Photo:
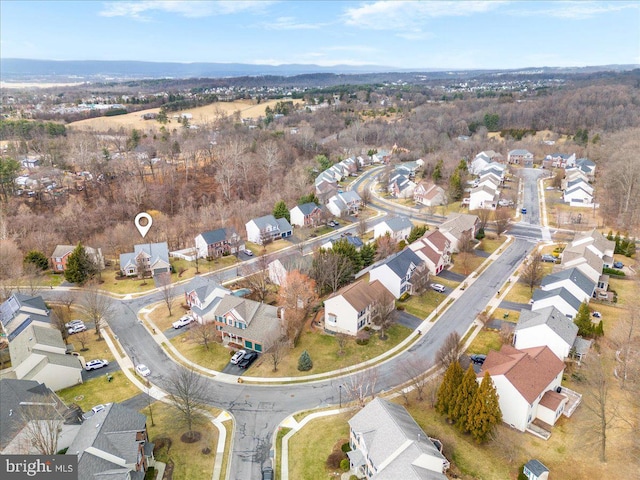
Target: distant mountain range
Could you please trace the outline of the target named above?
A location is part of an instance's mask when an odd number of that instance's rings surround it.
[[[552,73],[558,74],[589,73],[604,71],[624,71],[639,68],[640,65],[615,65],[580,67],[538,67],[504,70],[491,69],[477,70],[466,70],[406,68],[404,69],[375,65],[352,66],[348,65],[322,66],[310,64],[262,65],[235,63],[191,63],[128,61],[65,61],[1,58],[0,63],[0,80],[5,81],[92,81],[168,78],[197,78],[208,77],[215,78],[270,75],[289,76],[317,73],[352,74],[395,72],[450,72],[463,73],[467,76],[474,71],[478,74],[497,73],[537,74]]]

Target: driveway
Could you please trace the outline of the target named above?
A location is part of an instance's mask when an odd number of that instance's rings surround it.
[[[454,272],[450,270],[447,269],[442,271],[438,274],[436,278],[431,277],[435,282],[437,278],[441,278],[452,281],[457,282],[461,282],[465,281],[467,277],[465,275]]]
[[[529,304],[515,302],[509,301],[503,301],[499,304],[499,308],[515,311],[526,310],[531,310],[531,305]]]
[[[421,324],[423,320],[415,316],[410,314],[405,311],[399,311],[398,323],[413,330],[414,330]]]

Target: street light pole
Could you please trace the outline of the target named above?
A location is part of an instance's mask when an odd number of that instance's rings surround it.
[[[339,385],[339,408],[342,408],[342,385]]]

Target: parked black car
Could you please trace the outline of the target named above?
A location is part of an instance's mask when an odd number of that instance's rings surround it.
[[[258,357],[258,355],[256,352],[248,351],[238,363],[237,365],[241,368],[245,369],[249,367]]]
[[[470,360],[474,363],[479,364],[483,364],[486,358],[486,355],[482,354],[471,354],[470,356]]]
[[[555,256],[549,254],[545,254],[541,256],[541,260],[544,262],[546,262],[555,263],[557,259],[556,258]]]

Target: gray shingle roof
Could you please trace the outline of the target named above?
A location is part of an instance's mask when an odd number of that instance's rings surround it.
[[[398,232],[404,229],[409,228],[413,228],[413,225],[409,218],[404,216],[397,216],[389,219],[384,222],[393,232]]]
[[[90,478],[97,473],[103,473],[115,470],[118,474],[122,467],[86,452],[87,448],[92,447],[123,459],[127,464],[137,463],[138,447],[137,433],[146,430],[146,416],[119,404],[107,404],[104,410],[96,413],[82,424],[75,438],[67,450],[67,455],[79,455],[79,478]]]
[[[577,335],[578,329],[574,322],[553,306],[535,311],[525,310],[521,310],[519,321],[515,328],[516,332],[524,330],[535,326],[546,325],[560,337],[570,346],[573,344]]]
[[[370,460],[379,469],[373,478],[382,480],[393,479],[412,480],[447,479],[440,471],[432,471],[411,465],[424,455],[434,457],[444,463],[446,460],[426,434],[409,414],[404,407],[377,397],[351,418],[348,423],[353,431],[363,436],[367,447]]]
[[[230,240],[232,236],[235,232],[233,229],[225,228],[221,228],[219,229],[203,232],[200,234],[208,246],[209,245],[213,245],[222,242],[226,240]]]
[[[568,279],[582,290],[589,297],[591,297],[595,288],[595,283],[592,281],[581,271],[577,267],[562,270],[544,277],[541,282],[541,286],[544,287],[548,285],[552,285],[558,282],[561,282]]]
[[[575,297],[566,289],[566,288],[562,287],[547,291],[539,290],[534,291],[533,298],[534,302],[549,298],[552,298],[558,296],[564,300],[577,311],[581,305],[581,301]]]
[[[274,333],[279,333],[281,325],[280,319],[278,317],[278,307],[231,295],[227,295],[219,302],[214,311],[215,316],[223,316],[234,309],[239,317],[246,322],[247,327],[242,329],[229,325],[224,325],[224,330],[244,338],[264,343],[268,341]]]
[[[525,464],[525,467],[531,472],[537,476],[539,476],[546,472],[549,472],[548,468],[541,463],[540,461],[536,459],[532,459]]]
[[[303,204],[299,205],[293,208],[298,208],[302,213],[305,217],[311,214],[316,209],[320,207],[313,202]]]

